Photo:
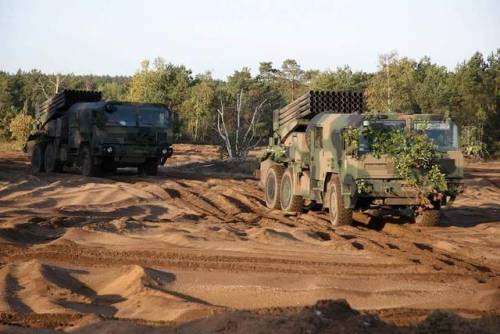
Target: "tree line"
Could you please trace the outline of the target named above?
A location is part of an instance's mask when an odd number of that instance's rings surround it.
[[[255,122],[251,130],[263,144],[272,127],[272,112],[310,90],[354,90],[363,92],[367,112],[431,113],[449,116],[466,129],[474,129],[472,138],[467,139],[470,145],[479,145],[476,149],[483,153],[496,154],[500,153],[500,78],[499,74],[500,53],[500,49],[486,56],[478,52],[459,64],[452,71],[435,63],[428,57],[415,60],[392,53],[380,56],[378,70],[373,73],[353,71],[348,65],[325,71],[315,70],[304,70],[294,59],[287,59],[277,68],[270,62],[261,62],[257,74],[253,75],[247,66],[236,70],[224,80],[214,79],[210,72],[195,74],[184,66],[165,62],[162,58],[143,61],[137,71],[131,76],[111,76],[63,74],[48,74],[35,70],[12,73],[0,72],[0,137],[5,140],[12,137],[11,124],[17,115],[34,116],[37,105],[64,88],[75,89],[100,90],[106,100],[117,100],[167,104],[175,114],[174,120],[178,142],[221,144],[220,125],[222,109],[226,127],[235,129],[241,123]]]

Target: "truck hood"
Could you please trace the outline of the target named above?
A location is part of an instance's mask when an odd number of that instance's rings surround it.
[[[359,158],[347,157],[346,162],[349,174],[356,178],[394,179],[397,178],[392,158],[384,156],[377,158],[370,154],[366,154]],[[463,178],[463,157],[461,151],[450,151],[443,154],[443,156],[439,161],[440,169],[445,173],[447,178]]]

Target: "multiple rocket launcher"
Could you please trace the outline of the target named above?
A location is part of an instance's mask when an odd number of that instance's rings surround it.
[[[80,102],[97,102],[102,99],[101,92],[97,91],[73,90],[65,90],[59,93],[58,93],[51,98],[42,103],[36,111],[36,117],[38,129],[42,129],[48,122],[61,116],[64,111],[68,109],[74,104]]]
[[[288,134],[299,126],[307,124],[307,121],[319,113],[361,113],[363,110],[363,96],[361,92],[351,92],[347,91],[343,92],[329,91],[310,91],[295,100],[283,108],[274,112],[273,118],[273,130],[280,138],[284,138]]]

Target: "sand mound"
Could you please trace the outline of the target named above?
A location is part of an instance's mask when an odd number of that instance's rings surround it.
[[[171,274],[151,269],[146,269],[137,265],[123,266],[117,274],[120,275],[116,277],[116,279],[112,280],[103,287],[99,289],[99,294],[118,294],[125,297],[142,292],[148,289],[158,289],[175,280],[175,276]]]
[[[74,311],[68,305],[72,303],[88,303],[91,301],[81,283],[72,278],[71,271],[56,267],[43,264],[36,260],[32,260],[16,264],[9,264],[0,270],[0,278],[3,282],[0,284],[6,287],[5,292],[0,295],[0,310],[6,312],[19,312],[24,313],[28,312],[45,313],[65,313]]]
[[[372,311],[408,309],[406,313],[393,312],[395,319],[413,319],[410,325],[423,320],[431,309],[456,309],[461,315],[477,317],[488,312],[498,313],[500,265],[498,224],[500,195],[498,184],[500,163],[489,162],[475,169],[468,167],[465,191],[450,208],[444,210],[440,226],[427,228],[387,217],[382,218],[380,229],[362,225],[332,227],[327,214],[311,206],[299,215],[287,215],[278,210],[270,210],[265,206],[262,191],[243,165],[211,161],[218,158],[215,146],[177,145],[167,167],[161,167],[157,176],[142,177],[129,170],[119,170],[117,174],[106,178],[87,178],[75,173],[30,175],[28,168],[4,159],[4,153],[0,152],[0,300],[0,310],[26,324],[44,323],[53,330],[53,321],[62,321],[61,329],[69,330],[72,324],[59,314],[80,316],[79,326],[89,333],[102,332],[107,328],[116,332],[184,331],[277,332],[342,330],[344,325],[347,332],[375,331],[367,314],[353,310],[342,302],[325,302],[306,308],[298,306],[313,305],[319,299],[346,299],[355,309]],[[184,325],[179,322],[205,317],[226,308],[251,311],[237,311]],[[163,321],[174,321],[177,327],[166,327]],[[57,312],[43,316],[39,312]],[[278,307],[275,311],[262,307]]]
[[[118,272],[112,273],[117,277],[111,280],[98,289],[98,294],[111,296],[119,294],[124,300],[114,305],[118,310],[115,316],[125,318],[143,318],[141,319],[160,321],[186,319],[197,317],[203,314],[209,314],[212,307],[209,304],[195,298],[170,290],[168,285],[175,281],[175,275],[166,272],[144,267],[136,265],[122,267]]]
[[[94,272],[66,268],[40,263],[37,259],[17,264],[8,264],[0,270],[0,285],[5,287],[0,294],[0,312],[35,313],[90,313],[123,318],[137,318],[156,321],[189,319],[211,313],[212,306],[205,302],[181,293],[169,290],[168,285],[175,281],[175,275],[166,272],[134,265]],[[87,282],[93,283],[88,286]]]

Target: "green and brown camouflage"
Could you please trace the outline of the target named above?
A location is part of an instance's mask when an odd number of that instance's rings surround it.
[[[170,112],[166,106],[158,104],[149,104],[124,102],[102,101],[94,96],[91,99],[86,91],[66,91],[58,103],[45,103],[46,108],[37,114],[37,130],[30,136],[27,147],[32,157],[32,166],[34,173],[43,171],[54,172],[60,171],[62,167],[76,165],[81,167],[83,175],[96,175],[104,171],[111,172],[120,167],[137,167],[140,171],[150,174],[156,174],[158,165],[163,164],[172,153],[172,144],[173,136]],[[51,100],[56,100],[57,96]]]
[[[309,119],[298,118],[280,127],[279,120],[279,112],[274,112],[274,132],[268,146],[261,155],[260,176],[260,183],[266,192],[266,203],[271,207],[277,207],[276,201],[272,196],[291,197],[279,199],[286,204],[280,207],[287,211],[295,211],[300,205],[290,209],[292,195],[296,204],[303,200],[312,203],[317,203],[335,212],[331,223],[339,224],[350,223],[350,217],[343,221],[338,221],[339,216],[375,208],[381,209],[411,209],[419,215],[423,216],[432,214],[422,212],[436,210],[453,200],[460,191],[464,160],[458,144],[458,128],[452,120],[435,115],[422,115],[385,114],[371,115],[356,113],[343,113],[321,112]],[[429,194],[425,205],[418,190],[399,176],[396,172],[393,159],[386,155],[375,157],[368,144],[361,139],[354,147],[346,138],[346,130],[359,129],[361,134],[364,127],[376,125],[412,131],[422,130],[431,139],[439,153],[439,169],[445,176],[448,190]],[[290,181],[274,180],[284,174]],[[342,208],[331,208],[332,205],[341,205]],[[338,192],[332,195],[332,186]],[[438,223],[434,221],[426,224]]]

